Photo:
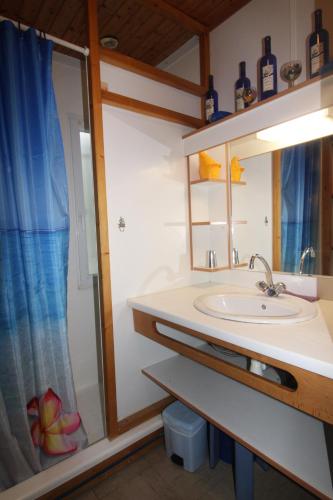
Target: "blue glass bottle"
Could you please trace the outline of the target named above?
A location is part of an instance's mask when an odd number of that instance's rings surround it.
[[[323,29],[322,24],[322,10],[318,8],[315,12],[315,31],[310,35],[309,40],[309,69],[310,79],[318,75],[319,75],[320,70],[323,66],[329,62],[329,34],[327,30]]]
[[[214,88],[213,75],[209,75],[209,88],[206,94],[205,101],[206,122],[210,122],[211,120],[212,115],[218,111],[218,94]]]
[[[267,35],[264,39],[265,52],[264,56],[260,60],[260,100],[263,100],[269,98],[277,93],[277,61],[276,56],[271,53],[271,37]]]
[[[243,98],[243,95],[244,89],[249,89],[251,88],[251,84],[250,79],[246,77],[246,65],[245,61],[241,61],[239,66],[240,68],[240,78],[236,81],[235,86],[235,111],[239,111],[248,107],[249,107],[249,103],[245,102]]]

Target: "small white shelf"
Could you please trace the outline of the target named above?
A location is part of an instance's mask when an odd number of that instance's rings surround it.
[[[230,435],[287,475],[321,497],[333,498],[333,492],[323,423],[312,417],[218,373],[185,357],[178,355],[143,369],[143,373],[167,391],[186,404],[209,421]]]
[[[206,272],[215,272],[225,270],[230,268],[227,266],[219,266],[212,268],[207,267],[203,266],[193,266],[192,270]]]
[[[227,221],[196,221],[192,222],[192,226],[227,226]]]

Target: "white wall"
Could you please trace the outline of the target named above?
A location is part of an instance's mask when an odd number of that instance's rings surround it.
[[[101,63],[101,80],[108,85],[108,90],[116,93],[159,106],[185,114],[197,117],[201,117],[201,102],[199,97],[190,94],[141,76],[126,70],[109,65],[105,63]]]
[[[69,119],[72,114],[82,118],[83,113],[80,64],[78,60],[55,53],[53,59],[53,78],[58,110],[61,125],[65,154],[69,193],[70,229],[69,264],[68,287],[68,333],[74,380],[76,392],[85,387],[97,384],[98,379],[94,305],[92,288],[78,289],[79,276],[78,263],[78,252],[76,234],[74,179]]]
[[[279,70],[282,64],[296,58],[302,60],[303,70],[298,82],[304,80],[306,75],[306,39],[312,30],[311,15],[315,8],[314,0],[253,0],[210,33],[211,70],[215,78],[215,85],[220,97],[220,109],[234,112],[234,85],[239,76],[239,62],[245,60],[247,65],[247,75],[250,79],[252,84],[257,88],[257,63],[262,55],[262,40],[266,35],[270,35],[272,40],[272,52],[277,56],[278,66],[278,91],[283,90],[288,85],[280,79]],[[292,20],[290,16],[290,7],[295,1],[295,8]],[[295,35],[295,43],[292,42]]]
[[[190,271],[187,188],[185,159],[183,154],[182,137],[189,129],[182,126],[103,105],[103,116],[110,251],[117,394],[118,418],[121,419],[163,398],[165,393],[140,373],[143,367],[174,355],[174,353],[136,333],[133,328],[132,312],[127,303],[128,298],[175,287],[186,286],[191,280],[203,279]],[[109,82],[109,89],[114,82],[112,74],[119,74],[117,68],[102,64],[102,80]],[[133,84],[133,94],[137,89],[138,77],[127,72],[126,87],[129,93]],[[143,97],[151,95],[151,82],[141,77],[140,90]],[[174,107],[180,106],[182,99],[182,93],[173,90]],[[156,94],[156,105],[163,105],[164,86],[160,86],[160,95]],[[124,232],[118,231],[119,216],[125,217],[126,227]]]
[[[282,64],[293,59],[301,59],[303,67],[303,71],[297,82],[303,81],[307,75],[306,43],[307,38],[313,29],[312,20],[312,15],[316,7],[323,7],[324,25],[326,29],[330,30],[331,40],[333,39],[333,27],[329,25],[333,14],[333,2],[329,0],[277,0],[253,0],[211,32],[210,37],[211,72],[214,76],[215,87],[219,94],[219,106],[220,110],[234,111],[234,85],[239,76],[239,62],[245,60],[247,65],[247,75],[250,79],[253,86],[258,88],[257,73],[257,64],[262,54],[262,40],[266,35],[270,35],[272,39],[272,52],[277,56],[278,64],[278,91],[287,88],[287,84],[280,77],[279,71]],[[180,76],[199,83],[200,68],[199,61],[199,48],[198,39],[193,38],[159,65],[163,69]]]
[[[272,265],[272,157],[271,152],[241,161],[241,165],[245,168],[241,180],[246,182],[246,185],[232,184],[232,216],[233,220],[246,220],[246,224],[235,224],[233,227],[233,246],[238,249],[240,262],[243,263],[248,263],[252,254],[259,253]],[[256,262],[255,265],[262,270],[262,264]],[[266,216],[268,222],[265,223]]]
[[[194,36],[176,51],[158,65],[158,67],[177,76],[187,79],[195,83],[200,84],[200,57],[198,37]]]

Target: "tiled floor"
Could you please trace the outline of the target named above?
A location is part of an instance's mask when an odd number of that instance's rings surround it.
[[[210,469],[208,463],[204,465],[195,473],[187,473],[183,468],[172,463],[165,454],[164,447],[160,445],[152,450],[147,454],[111,477],[100,483],[90,490],[77,494],[71,498],[83,500],[180,500],[234,500],[234,493],[232,471],[231,466],[227,465],[220,461],[215,469]],[[255,500],[313,500],[314,497],[271,467],[266,473],[255,463]]]

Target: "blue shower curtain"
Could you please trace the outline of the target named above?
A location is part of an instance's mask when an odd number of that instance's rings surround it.
[[[312,246],[318,253],[319,235],[320,181],[320,166],[321,144],[319,140],[283,149],[281,159],[281,270],[287,272],[298,272],[301,255],[305,248]],[[307,257],[304,267],[304,273],[311,274],[315,272],[316,259]]]
[[[68,344],[66,315],[69,224],[66,173],[62,141],[52,82],[52,43],[37,36],[33,29],[21,33],[11,22],[0,22],[0,304],[0,491],[55,463],[86,445],[86,436],[77,411]]]

